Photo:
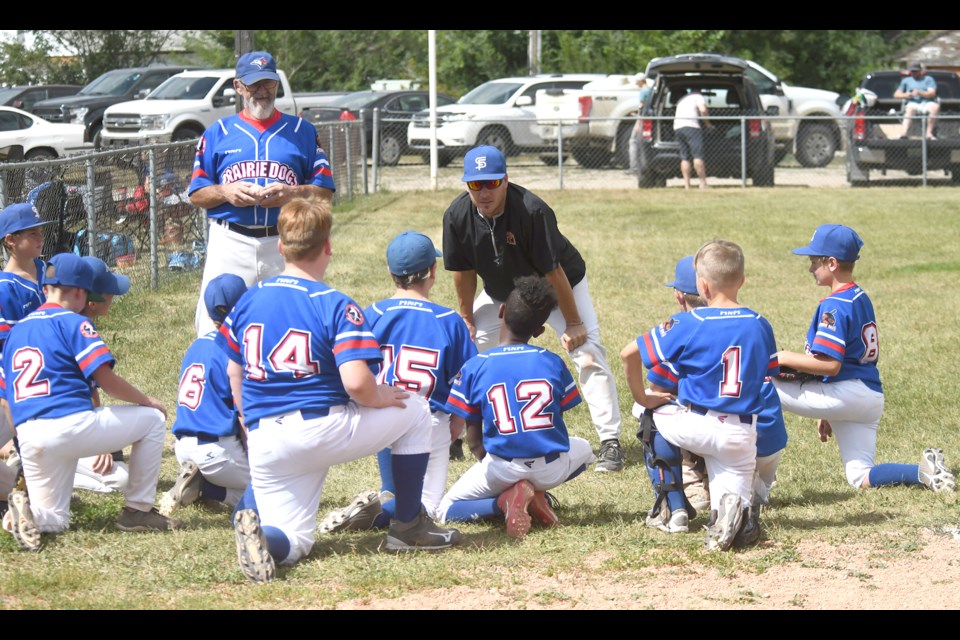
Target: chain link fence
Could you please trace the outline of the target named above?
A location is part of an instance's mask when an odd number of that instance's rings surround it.
[[[207,236],[206,212],[191,205],[187,193],[194,162],[195,142],[186,141],[77,155],[56,160],[0,163],[0,205],[29,201],[35,204],[45,225],[45,257],[64,251],[97,256],[122,273],[129,275],[135,288],[156,288],[164,279],[202,268]],[[819,136],[821,166],[806,166],[798,162],[793,148],[779,148],[773,158],[772,187],[848,188],[873,185],[916,186],[957,185],[960,181],[960,124],[956,116],[940,116],[936,139],[928,140],[911,129],[911,137],[902,139],[900,122],[889,116],[870,124],[869,118],[795,119],[795,132],[815,130]],[[388,164],[381,161],[380,144],[398,145],[396,130],[404,121],[375,118],[370,141],[362,120],[315,125],[331,163],[337,188],[335,204],[367,193],[462,188],[462,152],[431,173],[428,153],[404,147],[399,159],[391,152]],[[635,189],[644,181],[629,169],[629,135],[621,135],[609,145],[578,146],[560,134],[554,146],[507,148],[511,179],[531,189]],[[716,117],[714,132],[708,134],[706,168],[711,187],[754,187],[758,157],[765,163],[771,157],[768,143],[758,139],[750,117]],[[682,187],[676,143],[669,134],[659,141],[652,141],[669,171],[661,181],[643,186]],[[624,119],[617,125],[622,133],[633,128],[636,120]],[[672,122],[650,122],[651,131],[658,123],[672,134]],[[539,123],[530,117],[523,124],[537,129]],[[918,117],[917,131],[924,131],[925,123]]]

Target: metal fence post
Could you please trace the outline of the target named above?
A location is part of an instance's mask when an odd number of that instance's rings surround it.
[[[380,156],[380,138],[381,116],[380,109],[376,107],[373,111],[372,134],[372,176],[373,192],[378,191]],[[364,140],[361,145],[361,154],[364,170],[364,194],[370,193],[366,180],[367,173],[366,168],[366,145]],[[364,120],[361,120],[361,140],[365,138],[366,128],[364,124]]]
[[[742,188],[746,188],[747,184],[747,125],[745,116],[741,115],[740,118],[741,134],[740,138],[741,150],[741,184]]]
[[[88,224],[87,235],[87,256],[96,256],[96,246],[98,242],[96,223],[96,199],[94,175],[94,162],[92,157],[88,157],[85,162],[86,168],[86,193],[84,198]]]
[[[563,130],[562,121],[558,121],[557,131],[558,135],[558,189],[562,191],[564,183],[563,149]]]
[[[156,150],[152,147],[148,152],[148,175],[150,179],[150,187],[148,196],[149,208],[150,265],[151,269],[151,288],[156,289],[159,284],[158,264],[159,258],[158,243],[157,220],[157,210],[158,212],[156,193],[157,178],[156,167]]]

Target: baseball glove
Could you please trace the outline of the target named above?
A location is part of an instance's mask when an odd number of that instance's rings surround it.
[[[801,371],[782,365],[779,367],[780,371],[777,378],[782,381],[802,383],[820,379],[820,376]]]

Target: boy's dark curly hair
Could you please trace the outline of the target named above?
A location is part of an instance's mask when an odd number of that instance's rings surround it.
[[[515,336],[528,340],[546,321],[557,304],[556,294],[551,284],[545,278],[538,276],[522,276],[514,279],[514,288],[505,301],[504,321],[506,325]]]

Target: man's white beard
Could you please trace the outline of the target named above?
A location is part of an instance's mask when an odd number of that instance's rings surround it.
[[[265,120],[269,118],[273,115],[275,108],[275,100],[256,100],[249,98],[245,100],[245,108],[248,114],[253,118],[259,120]]]

